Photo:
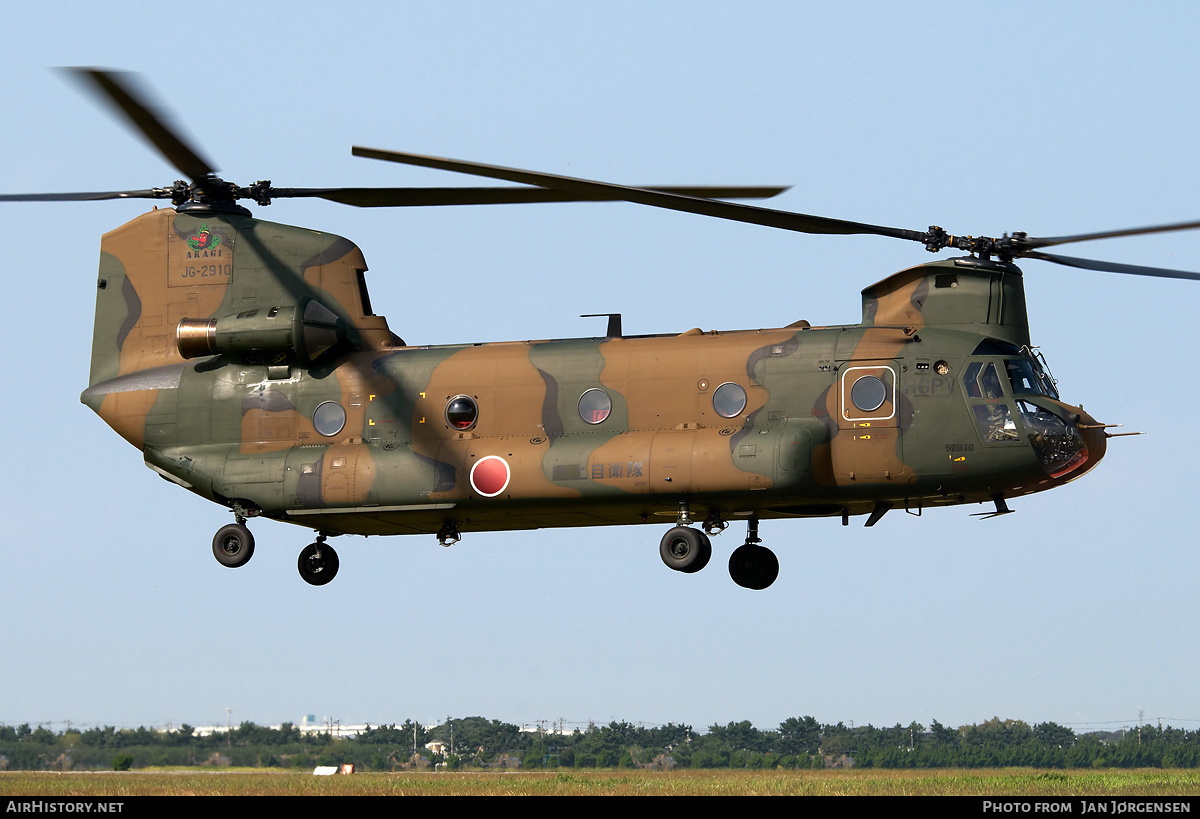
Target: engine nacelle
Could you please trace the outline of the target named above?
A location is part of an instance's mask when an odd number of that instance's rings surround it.
[[[213,355],[224,355],[233,360],[244,363],[273,365],[290,364],[308,366],[335,347],[344,339],[344,330],[337,316],[317,301],[309,299],[295,305],[261,308],[213,319],[182,319],[177,326],[177,349],[184,359]]]

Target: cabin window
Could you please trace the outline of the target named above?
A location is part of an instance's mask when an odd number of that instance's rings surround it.
[[[745,408],[747,404],[747,393],[739,384],[728,382],[719,386],[714,392],[712,401],[714,409],[719,415],[725,418],[733,418],[739,415]]]
[[[449,400],[446,408],[445,415],[447,423],[451,428],[461,431],[469,430],[475,426],[478,418],[478,407],[474,399],[466,395],[458,395]]]
[[[330,437],[336,435],[342,431],[346,421],[346,413],[343,407],[336,401],[327,401],[318,406],[313,415],[313,425],[317,432],[323,436]]]
[[[593,425],[600,424],[608,418],[612,408],[612,400],[604,390],[597,388],[593,388],[584,392],[578,403],[578,412],[583,421]]]
[[[888,392],[887,387],[881,379],[873,375],[864,375],[856,380],[851,389],[850,397],[852,402],[857,409],[864,412],[873,412],[882,407],[886,400]]]
[[[861,365],[844,368],[840,375],[839,398],[841,421],[878,423],[897,418],[896,389],[897,376],[892,367],[885,365]],[[886,426],[896,426],[894,421]]]

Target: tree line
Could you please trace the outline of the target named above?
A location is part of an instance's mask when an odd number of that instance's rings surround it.
[[[110,726],[55,732],[43,727],[0,725],[0,770],[76,770],[170,766],[223,766],[309,769],[314,766],[353,764],[357,770],[386,771],[439,766],[450,768],[775,768],[874,767],[878,768],[995,767],[1081,768],[1090,767],[1200,767],[1200,731],[1146,725],[1118,732],[1077,733],[1053,722],[1030,725],[1022,721],[999,718],[951,729],[934,720],[928,727],[918,723],[881,728],[820,723],[810,716],[788,718],[773,730],[759,730],[748,721],[710,726],[703,733],[683,724],[648,727],[616,721],[568,733],[551,730],[523,731],[513,724],[479,717],[452,719],[431,728],[412,722],[372,727],[347,737],[330,733],[303,733],[291,722],[275,728],[244,722],[228,731],[199,735],[187,723],[173,730],[120,729]]]

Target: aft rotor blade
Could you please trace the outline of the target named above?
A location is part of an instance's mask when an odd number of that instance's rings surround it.
[[[212,165],[189,146],[158,116],[153,113],[145,101],[147,95],[136,92],[132,87],[134,83],[133,75],[92,68],[68,69],[74,75],[92,86],[94,92],[98,92],[99,96],[122,113],[174,166],[192,180],[199,180],[214,173]]]
[[[445,170],[533,185],[596,198],[604,197],[673,210],[811,234],[872,234],[925,242],[925,232],[879,226],[808,215],[677,194],[491,165],[416,154],[367,148],[355,146],[351,152],[357,156]]]
[[[619,196],[609,193],[596,192],[589,195],[537,187],[494,187],[472,188],[461,187],[457,188],[280,188],[271,190],[271,198],[312,197],[360,207],[399,207],[509,204],[557,202],[620,200]],[[785,187],[740,187],[676,186],[650,188],[653,190],[700,198],[769,198],[789,189]]]
[[[1062,256],[1055,254],[1047,254],[1035,251],[1021,252],[1020,257],[1043,260],[1067,266],[1083,269],[1135,275],[1200,281],[1200,273],[1196,272],[1101,261]]]
[[[59,201],[94,201],[118,199],[148,199],[169,198],[171,194],[170,189],[147,189],[143,190],[94,192],[49,193],[25,194],[0,194],[0,201],[54,202]]]
[[[1022,247],[1038,248],[1070,243],[1157,233],[1200,229],[1200,221],[1186,222],[1099,232],[1046,238],[1030,237],[1023,238],[1020,243]]]

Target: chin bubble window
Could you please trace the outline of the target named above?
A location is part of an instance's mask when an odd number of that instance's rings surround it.
[[[466,395],[458,395],[448,401],[445,413],[447,424],[453,429],[461,431],[469,430],[475,426],[478,418],[478,407],[474,399]]]
[[[739,415],[745,408],[747,404],[747,393],[739,384],[728,382],[719,386],[713,393],[713,406],[717,414],[725,418],[733,418]]]
[[[346,413],[344,409],[337,401],[327,401],[318,406],[313,415],[313,424],[317,432],[323,436],[330,437],[336,435],[343,430],[346,420]]]
[[[594,425],[599,424],[607,419],[612,409],[612,400],[604,390],[597,388],[593,388],[584,392],[578,403],[578,411],[581,417],[586,423]]]

